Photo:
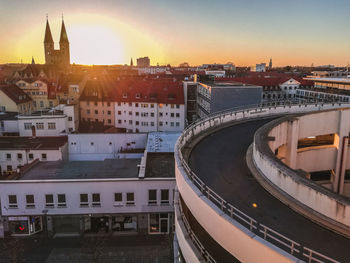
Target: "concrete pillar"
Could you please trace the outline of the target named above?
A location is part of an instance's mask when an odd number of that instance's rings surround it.
[[[286,163],[290,168],[295,169],[297,168],[297,148],[298,144],[299,126],[299,119],[295,119],[291,121],[288,121],[287,134],[287,140],[286,159]]]
[[[349,136],[350,120],[350,110],[339,110],[338,121],[338,132],[336,136],[335,145],[337,148],[337,153],[335,169],[335,174],[332,188],[335,193],[340,193],[340,188],[344,189],[343,188],[345,174],[347,155],[347,149],[343,149],[343,147],[347,148],[348,141],[345,137]]]
[[[337,193],[342,194],[343,194],[344,188],[344,184],[346,168],[348,152],[348,148],[349,138],[348,136],[343,138],[343,145],[342,149],[343,153],[342,156],[342,160],[340,172],[339,181],[339,187],[338,185],[339,192]]]

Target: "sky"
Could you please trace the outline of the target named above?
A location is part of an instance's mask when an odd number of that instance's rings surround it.
[[[185,61],[192,65],[199,65],[205,63],[223,63],[232,62],[237,66],[249,66],[268,61],[272,58],[274,66],[299,65],[322,65],[329,64],[345,66],[350,62],[350,0],[180,0],[39,0],[0,0],[0,63],[30,63],[32,55],[37,63],[44,63],[44,52],[43,43],[47,13],[54,41],[58,44],[63,13],[70,44],[71,63],[84,64],[129,64],[132,57],[135,63],[137,57],[149,56],[152,64],[170,64],[175,66]]]

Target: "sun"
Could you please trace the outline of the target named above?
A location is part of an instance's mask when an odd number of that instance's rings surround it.
[[[76,64],[97,65],[102,65],[121,64],[126,61],[123,43],[117,32],[112,28],[105,25],[95,24],[72,24],[68,30],[68,36],[70,41],[71,55],[71,62]]]

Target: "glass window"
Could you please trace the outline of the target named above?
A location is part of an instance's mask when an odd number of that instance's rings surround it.
[[[87,207],[89,205],[88,200],[88,194],[80,194],[80,206],[83,207]]]
[[[56,129],[56,123],[48,123],[48,129]]]
[[[17,157],[20,161],[22,159],[22,155],[23,154],[19,153],[18,152]]]
[[[50,208],[54,207],[54,203],[53,196],[52,194],[46,194],[45,197],[45,206]]]
[[[6,157],[7,160],[11,160],[11,155],[12,154],[8,153],[7,152]]]
[[[114,196],[114,205],[119,206],[123,205],[122,202],[123,202],[122,197],[122,193],[118,192],[120,193],[115,193]]]
[[[149,232],[152,233],[158,233],[160,232],[159,223],[159,214],[150,214],[149,217],[150,221],[149,219]]]
[[[126,194],[127,199],[126,202],[127,205],[133,205],[135,204],[134,197],[134,193],[129,192],[129,193]]]
[[[162,189],[161,192],[161,204],[169,204],[169,190],[167,189]]]
[[[153,189],[152,189],[148,191],[148,204],[151,205],[157,204],[157,190]]]
[[[47,154],[45,153],[44,152],[41,156],[43,157],[41,159],[43,160],[47,160]]]
[[[29,208],[34,208],[35,206],[34,199],[34,195],[26,195],[26,207]]]
[[[39,131],[40,130],[44,129],[44,123],[36,123],[36,127]]]
[[[100,194],[98,193],[93,193],[92,196],[92,206],[101,206],[100,198]]]
[[[10,195],[8,196],[9,202],[9,208],[18,208],[17,200],[17,196],[15,195]]]
[[[24,123],[24,129],[27,130],[31,130],[32,128],[32,124],[30,123]]]
[[[58,194],[58,207],[66,207],[66,198],[65,194]]]

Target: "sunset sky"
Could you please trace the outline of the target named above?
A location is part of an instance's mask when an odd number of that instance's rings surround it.
[[[103,0],[99,1],[85,0],[62,0],[58,1],[46,0],[0,0],[0,63],[19,62],[29,63],[33,55],[37,63],[44,63],[44,55],[43,42],[47,12],[55,43],[59,41],[61,16],[63,12],[71,49],[71,62],[81,64],[129,64],[132,56],[135,63],[137,57],[149,56],[152,64],[168,64],[177,65],[182,62],[189,62],[191,66],[205,63],[221,63],[232,62],[239,66],[247,66],[262,62],[268,62],[271,56],[275,66],[294,65],[314,65],[333,64],[343,66],[350,62],[350,0],[222,0],[218,1],[208,0]]]

